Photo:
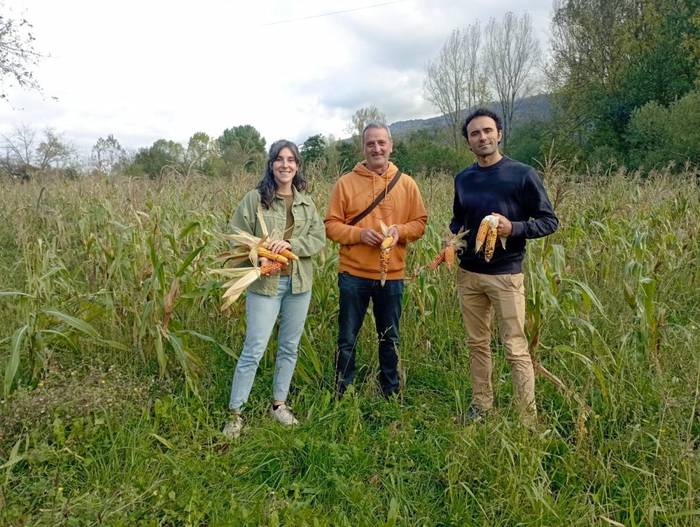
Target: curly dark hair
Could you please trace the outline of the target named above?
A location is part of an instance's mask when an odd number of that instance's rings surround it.
[[[467,128],[469,123],[474,119],[478,117],[488,117],[494,120],[496,127],[497,131],[503,131],[502,122],[500,118],[496,113],[484,108],[477,108],[467,116],[464,123],[462,127],[462,135],[468,140],[468,133]]]
[[[266,209],[269,209],[273,201],[277,187],[272,168],[273,163],[279,155],[282,149],[287,148],[291,151],[295,158],[298,168],[297,172],[292,181],[292,185],[299,191],[303,191],[307,189],[307,182],[303,174],[301,165],[302,161],[297,145],[291,141],[285,140],[278,140],[271,145],[263,176],[256,187],[261,197],[261,202]]]

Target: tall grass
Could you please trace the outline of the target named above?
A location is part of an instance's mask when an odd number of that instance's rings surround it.
[[[528,334],[541,374],[536,385],[541,424],[536,432],[519,427],[511,408],[510,374],[496,335],[494,380],[498,411],[480,426],[459,424],[469,401],[468,355],[451,272],[419,270],[435,255],[451,212],[451,177],[418,178],[431,217],[425,237],[412,246],[403,312],[400,349],[405,386],[400,400],[383,401],[376,385],[376,348],[371,314],[360,336],[358,382],[347,398],[335,402],[331,391],[338,300],[336,248],[331,243],[317,260],[311,309],[302,341],[291,401],[303,424],[295,430],[280,429],[265,417],[274,360],[272,351],[264,357],[252,394],[245,435],[228,445],[221,435],[231,374],[244,334],[243,301],[226,314],[219,313],[219,284],[206,273],[237,201],[256,181],[242,174],[230,180],[169,178],[155,183],[133,179],[37,182],[0,188],[0,354],[4,399],[0,407],[0,523],[15,525],[261,525],[693,525],[700,522],[700,431],[699,244],[700,193],[694,174],[638,176],[621,172],[584,179],[550,164],[543,175],[563,225],[554,236],[529,243],[527,260]],[[316,174],[312,186],[319,209],[324,210],[331,184]]]

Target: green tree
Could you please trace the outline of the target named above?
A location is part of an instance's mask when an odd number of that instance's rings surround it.
[[[300,151],[304,163],[313,163],[326,158],[326,153],[328,145],[322,134],[317,134],[309,137],[302,145]]]
[[[248,172],[253,173],[262,170],[266,157],[265,140],[255,128],[251,125],[243,125],[233,127],[225,130],[217,140],[218,145],[222,158],[229,169],[237,169],[242,168]]]
[[[358,154],[356,145],[351,140],[342,140],[335,143],[335,155],[337,159],[337,168],[338,174],[342,174],[351,170],[357,162],[361,160],[361,155]]]
[[[589,159],[602,150],[624,153],[630,146],[626,140],[627,125],[634,110],[653,100],[665,105],[691,90],[700,65],[697,45],[699,21],[697,0],[658,0],[654,1],[620,0],[567,0],[554,3],[552,53],[553,59],[549,72],[555,91],[557,140],[573,155],[581,155]]]
[[[628,163],[635,168],[642,167],[649,169],[662,167],[674,162],[681,167],[687,162],[700,167],[700,87],[666,107],[655,101],[650,102],[633,112],[627,129],[628,139],[631,146]]]
[[[139,174],[143,173],[147,175],[151,178],[156,178],[160,176],[163,169],[167,167],[172,167],[179,171],[184,161],[185,153],[184,148],[180,144],[173,141],[162,139],[158,139],[150,148],[141,148],[134,157],[134,161],[128,172]]]
[[[217,158],[219,157],[217,143],[211,139],[209,135],[203,132],[197,132],[190,137],[185,154],[185,161],[188,173],[194,170],[207,175],[214,175]]]
[[[447,129],[439,132],[424,130],[420,130],[410,133],[407,137],[395,140],[392,160],[402,170],[411,174],[424,174],[431,175],[435,173],[445,173],[454,174],[466,166],[472,163],[474,159],[471,153],[466,149],[455,150],[451,145],[451,131]]]
[[[504,150],[505,154],[514,159],[531,165],[535,165],[543,159],[545,153],[547,153],[550,147],[552,139],[552,134],[550,131],[550,123],[545,121],[531,121],[525,124],[517,125],[511,130],[511,138]]]

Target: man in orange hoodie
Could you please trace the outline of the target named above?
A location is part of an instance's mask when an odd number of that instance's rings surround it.
[[[365,160],[357,164],[352,171],[340,177],[332,190],[325,222],[327,237],[340,244],[339,281],[340,303],[338,345],[336,363],[336,387],[339,395],[343,394],[354,378],[356,341],[371,298],[379,344],[379,380],[382,391],[386,397],[399,391],[398,359],[399,329],[405,273],[406,244],[422,237],[427,220],[427,215],[419,189],[411,177],[401,173],[389,159],[394,147],[389,129],[385,124],[368,123],[362,134]],[[382,221],[389,229],[387,234],[393,237],[386,274],[386,282],[382,285],[380,274],[380,247],[385,237],[381,227]]]

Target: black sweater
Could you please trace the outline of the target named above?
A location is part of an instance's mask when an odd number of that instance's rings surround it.
[[[456,234],[460,228],[470,229],[466,239],[468,243],[467,248],[460,253],[460,266],[469,271],[486,274],[509,274],[522,272],[522,263],[525,253],[526,239],[546,236],[555,231],[559,223],[539,177],[532,167],[503,156],[500,161],[488,167],[481,167],[476,163],[456,175],[454,183],[455,189],[453,208],[453,215],[449,229]],[[489,263],[485,262],[482,250],[479,254],[474,254],[475,240],[480,222],[484,217],[493,212],[499,213],[512,221],[512,233],[507,239],[505,251],[498,240],[493,257]]]

